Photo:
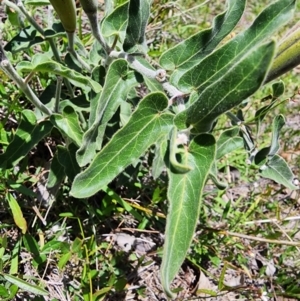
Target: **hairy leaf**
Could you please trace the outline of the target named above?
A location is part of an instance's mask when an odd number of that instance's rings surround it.
[[[129,0],[128,21],[128,25],[126,31],[126,35],[123,47],[124,51],[129,52],[133,52],[136,50],[135,46],[142,46],[137,50],[145,50],[146,46],[145,39],[145,33],[146,27],[150,14],[150,0]]]
[[[164,250],[161,268],[161,279],[165,291],[169,296],[173,296],[169,286],[179,270],[184,260],[191,243],[199,216],[202,200],[202,196],[203,188],[215,157],[216,145],[214,137],[209,134],[201,134],[194,139],[191,143],[188,150],[188,156],[185,157],[186,162],[182,162],[187,165],[192,166],[192,170],[184,174],[174,173],[170,167],[168,168],[169,182],[168,191],[169,209],[166,228]]]
[[[160,59],[160,64],[163,68],[176,71],[172,74],[172,83],[176,84],[181,75],[190,68],[196,65],[206,56],[215,49],[215,48],[222,40],[225,37],[232,31],[241,17],[245,8],[246,0],[242,0],[238,1],[234,0],[227,0],[227,10],[215,17],[212,28],[207,29],[199,32],[180,43],[163,53]]]
[[[269,66],[272,60],[275,48],[275,43],[271,41],[267,44],[258,47],[246,56],[242,57],[241,60],[235,60],[230,69],[222,74],[219,79],[211,82],[206,88],[199,90],[198,99],[185,111],[177,115],[182,121],[183,116],[185,117],[186,125],[192,124],[198,131],[203,132],[211,130],[215,118],[241,103],[246,98],[254,93],[261,85],[267,72]]]
[[[106,17],[104,19],[101,26],[101,30],[104,37],[117,36],[118,36],[122,43],[124,41],[128,22],[128,15],[129,3],[128,1],[123,4],[117,7]]]
[[[221,114],[232,108],[240,103],[246,98],[255,92],[263,83],[273,57],[275,48],[274,42],[265,43],[266,39],[270,37],[284,24],[291,18],[294,10],[295,0],[279,0],[269,6],[259,15],[250,28],[240,34],[203,60],[196,66],[192,68],[181,77],[179,81],[179,88],[184,92],[198,91],[198,99],[185,111],[180,114],[185,115],[187,125],[192,124],[202,131],[210,130],[213,120]]]
[[[243,142],[243,138],[239,136],[238,137],[239,131],[239,127],[236,127],[229,129],[222,132],[217,142],[217,153],[216,158],[219,159],[223,157],[225,155],[239,148],[242,148],[244,144]]]
[[[73,107],[69,106],[66,106],[63,110],[62,114],[55,114],[51,115],[51,122],[65,135],[69,138],[78,146],[82,145],[81,144],[82,137],[83,133],[81,127],[80,128],[78,117]]]
[[[59,163],[64,167],[65,174],[68,176],[70,182],[74,181],[75,176],[80,173],[80,168],[76,160],[76,155],[77,147],[73,144],[71,144],[67,146],[69,147],[62,146],[58,146],[58,153],[57,155]]]
[[[164,94],[158,92],[150,94],[143,99],[126,125],[117,132],[110,141],[96,156],[89,167],[75,178],[72,186],[71,193],[74,197],[83,198],[91,196],[100,190],[109,183],[122,171],[133,162],[139,158],[144,152],[162,136],[166,135],[170,131],[174,116],[168,113],[163,113],[167,106],[168,100]]]
[[[129,72],[127,62],[122,59],[114,61],[110,66],[108,71],[102,93],[93,114],[95,118],[93,123],[83,137],[83,141],[81,146],[77,153],[77,159],[81,167],[89,163],[96,156],[96,151],[101,149],[104,134],[107,124],[115,113],[122,101],[125,101],[129,90],[135,82],[134,72]]]
[[[68,79],[75,85],[85,90],[89,87],[98,93],[101,91],[101,85],[95,81],[90,78],[85,76],[80,73],[73,70],[57,62],[50,59],[47,55],[43,54],[37,54],[33,57],[32,62],[25,61],[21,62],[17,65],[17,69],[22,72],[26,71],[29,72],[48,72],[54,74],[59,75]]]
[[[290,189],[294,190],[295,189],[299,189],[299,185],[295,181],[295,177],[285,160],[278,155],[276,154],[264,165],[260,168],[261,175],[266,178],[272,179],[273,180],[278,183],[283,185]]]
[[[279,142],[279,137],[280,131],[285,124],[285,119],[283,115],[279,115],[274,118],[273,123],[271,144],[269,152],[268,157],[272,157],[276,154],[278,153],[280,147]]]
[[[58,152],[56,152],[51,162],[50,170],[49,173],[47,181],[47,188],[52,188],[59,184],[63,180],[66,175],[64,167],[59,163],[58,158]]]

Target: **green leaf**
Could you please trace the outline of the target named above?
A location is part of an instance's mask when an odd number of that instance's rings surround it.
[[[36,265],[43,263],[45,260],[46,262],[46,257],[44,254],[40,254],[39,247],[37,242],[34,237],[27,233],[23,236],[23,241],[24,245],[28,252],[32,253],[34,262],[32,263],[36,263]]]
[[[112,200],[114,200],[120,205],[128,212],[138,221],[141,222],[143,219],[143,217],[128,203],[124,200],[116,193],[111,189],[108,187],[104,187],[103,189]]]
[[[254,93],[261,85],[263,81],[270,63],[273,57],[275,47],[275,43],[272,41],[257,48],[246,56],[242,57],[240,61],[236,60],[231,69],[225,72],[217,79],[204,88],[199,87],[199,93],[197,101],[193,102],[191,106],[185,111],[177,115],[176,119],[182,119],[184,116],[186,125],[191,124],[201,132],[205,132],[211,130],[214,120],[220,115],[241,103],[246,98]],[[182,79],[186,76],[185,74]]]
[[[227,0],[227,10],[215,17],[212,28],[201,31],[192,36],[163,53],[160,59],[160,65],[164,68],[170,70],[177,70],[172,75],[172,83],[178,81],[173,78],[178,79],[186,70],[196,65],[216,47],[222,40],[225,37],[232,31],[241,17],[245,8],[246,0],[235,1],[237,0]]]
[[[191,243],[199,216],[202,200],[202,196],[203,188],[215,157],[216,145],[214,137],[208,134],[203,134],[194,138],[189,147],[189,152],[184,163],[193,167],[192,170],[184,174],[174,173],[170,168],[168,169],[169,181],[168,191],[169,209],[166,228],[164,250],[161,268],[161,278],[164,290],[169,296],[173,295],[169,286],[179,270],[184,260]]]
[[[107,124],[113,116],[122,102],[125,101],[129,90],[136,82],[133,71],[129,71],[127,62],[121,58],[113,62],[110,66],[107,74],[105,83],[99,100],[95,109],[95,118],[93,123],[83,137],[83,141],[81,146],[77,153],[77,160],[80,166],[83,166],[91,162],[91,160],[96,156],[96,151],[101,149],[103,138]]]
[[[68,177],[70,182],[72,182],[76,175],[80,173],[80,168],[76,160],[76,155],[77,147],[73,144],[71,144],[67,146],[69,147],[61,146],[62,145],[57,146],[58,153],[57,154],[58,160],[60,164],[64,167],[64,171],[65,173]]]
[[[206,58],[199,64],[190,70],[180,79],[179,85],[184,91],[182,92],[189,92],[192,90],[202,90],[206,88],[216,81],[221,79],[223,75],[233,68],[241,60],[253,52],[257,47],[266,42],[266,39],[270,39],[274,33],[284,25],[293,15],[295,4],[295,0],[278,0],[270,5],[259,15],[251,26],[246,30],[238,35]]]
[[[283,185],[292,190],[299,189],[299,187],[295,180],[295,177],[292,172],[285,160],[278,155],[276,154],[264,165],[260,167],[260,171],[262,176],[273,180],[278,183]]]
[[[51,131],[53,126],[51,122],[47,120],[42,120],[38,122],[34,114],[31,110],[22,110],[21,122],[18,128],[12,141],[8,146],[5,153],[0,155],[0,166],[6,166],[7,169],[18,163],[21,159],[25,157],[32,148]]]
[[[272,135],[271,144],[269,152],[268,157],[273,157],[279,150],[280,146],[279,141],[279,137],[280,131],[285,124],[285,119],[283,115],[279,115],[275,117],[273,121],[272,131]]]
[[[90,78],[85,76],[80,73],[73,70],[57,62],[52,60],[45,54],[35,54],[33,57],[32,62],[24,61],[20,62],[17,66],[17,70],[21,72],[42,72],[54,74],[59,75],[68,79],[76,86],[80,87],[85,91],[89,87],[97,93],[101,92],[101,85],[95,81]]]
[[[7,192],[6,196],[9,206],[12,212],[14,221],[16,225],[20,228],[23,234],[25,234],[27,230],[27,223],[24,217],[21,209],[17,201],[13,196],[12,194],[8,193]]]
[[[38,286],[34,285],[31,284],[19,278],[8,274],[4,274],[3,277],[8,281],[16,285],[23,290],[34,294],[37,295],[41,295],[46,296],[50,294],[44,289]]]
[[[125,38],[126,30],[128,22],[128,15],[129,3],[128,1],[123,4],[115,8],[103,21],[101,26],[101,30],[104,37],[117,36],[118,36],[122,44]]]
[[[56,152],[53,158],[51,163],[50,170],[47,181],[47,188],[52,188],[60,184],[66,175],[63,165],[60,164],[58,160],[58,152]]]
[[[255,156],[255,164],[260,165],[261,165],[269,160],[271,160],[274,155],[279,151],[280,146],[279,141],[279,137],[280,131],[285,124],[285,120],[283,116],[279,115],[274,118],[272,125],[272,132],[271,145],[267,147],[262,148]]]
[[[163,171],[165,169],[164,156],[166,152],[167,148],[168,135],[164,136],[166,137],[163,137],[155,143],[155,154],[152,165],[152,175],[154,179],[157,179]]]
[[[239,127],[233,127],[233,128],[223,131],[220,136],[217,142],[217,152],[216,159],[220,159],[221,158],[225,155],[239,148],[242,148],[244,144],[243,141],[242,137],[238,136],[239,134]]]
[[[117,132],[109,142],[96,156],[89,167],[75,178],[72,186],[71,193],[74,197],[83,198],[91,196],[100,190],[113,180],[119,173],[136,160],[153,144],[162,136],[167,134],[171,128],[173,120],[173,115],[162,112],[167,108],[168,100],[164,94],[157,92],[148,95],[142,100],[126,125]]]
[[[82,145],[81,144],[82,137],[83,133],[79,122],[78,117],[73,107],[69,106],[66,106],[63,110],[62,114],[52,114],[50,118],[50,119],[54,126],[55,126],[61,131],[63,135],[65,135],[69,138],[78,146]]]
[[[11,256],[10,266],[9,273],[10,275],[15,274],[17,274],[19,269],[19,255],[21,248],[21,240],[19,240],[14,244]]]
[[[23,29],[9,42],[5,45],[4,49],[7,51],[14,53],[25,50],[36,44],[44,42],[44,39],[40,36],[38,35],[37,30],[32,26],[30,26]]]
[[[274,98],[278,98],[284,94],[285,88],[284,82],[280,80],[281,81],[276,82],[272,84],[272,97]]]
[[[178,84],[181,91],[186,92],[197,91],[199,95],[197,100],[185,111],[180,114],[186,116],[186,123],[195,125],[201,131],[205,131],[210,130],[213,120],[221,114],[242,102],[246,98],[255,92],[263,83],[273,57],[275,48],[274,42],[264,42],[269,38],[284,24],[292,17],[295,4],[295,0],[280,0],[268,6],[260,15],[259,15],[250,28],[236,36],[236,37],[204,59],[197,65],[186,72],[180,79]]]
[[[136,50],[146,52],[145,32],[148,21],[150,14],[150,6],[151,0],[130,0],[129,2],[128,19],[128,23],[126,31],[126,35],[123,47],[124,51],[129,52],[135,52]]]

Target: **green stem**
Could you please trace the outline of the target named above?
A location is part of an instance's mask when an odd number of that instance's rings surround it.
[[[58,113],[59,111],[59,105],[61,93],[62,81],[62,77],[60,76],[57,77],[57,82],[55,94],[55,101],[54,112]]]
[[[265,81],[266,83],[278,77],[294,68],[300,64],[300,23],[297,23],[293,30],[289,34],[280,44],[277,51],[276,56],[272,64],[269,72]]]
[[[47,37],[46,42],[47,40],[50,46],[56,61],[62,64],[62,62],[60,56],[60,55],[54,42],[53,38],[48,38]],[[71,98],[74,98],[74,94],[73,89],[68,79],[64,78],[64,82],[67,88],[68,92],[69,93]]]

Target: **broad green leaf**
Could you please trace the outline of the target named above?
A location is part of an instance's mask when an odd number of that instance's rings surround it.
[[[150,6],[151,0],[129,0],[128,21],[125,40],[123,46],[124,51],[128,52],[132,52],[139,51],[146,52],[145,32],[148,21],[150,14]]]
[[[12,212],[14,221],[16,225],[20,228],[23,234],[25,234],[27,230],[27,223],[24,217],[21,209],[17,201],[13,196],[12,194],[8,193],[7,192],[6,196],[9,206]]]
[[[0,155],[0,166],[5,166],[8,168],[14,165],[27,155],[30,150],[42,139],[50,132],[53,126],[51,122],[47,120],[43,120],[38,122],[34,114],[31,110],[22,110],[21,122],[18,128],[12,141],[8,146],[5,153]]]
[[[82,137],[83,133],[79,122],[78,117],[73,107],[69,106],[66,106],[63,110],[62,114],[52,114],[50,118],[50,119],[54,126],[55,126],[61,131],[63,135],[65,135],[69,138],[78,146],[82,145],[81,144]]]
[[[86,100],[86,95],[79,95],[72,99],[65,99],[59,102],[59,112],[63,111],[65,108],[65,107],[69,106],[73,108],[75,112],[89,112],[90,110],[90,102]]]
[[[162,112],[167,108],[168,100],[164,94],[157,92],[148,95],[142,100],[126,125],[117,132],[109,142],[96,156],[88,168],[76,177],[72,186],[71,193],[74,197],[81,198],[85,198],[91,196],[100,190],[113,180],[116,176],[137,159],[153,144],[162,136],[166,135],[170,131],[173,121],[173,115]]]
[[[169,207],[165,236],[165,240],[161,270],[161,278],[164,290],[169,296],[173,295],[170,289],[170,284],[179,270],[185,258],[191,243],[198,220],[202,201],[202,196],[203,188],[215,157],[216,145],[214,137],[208,134],[201,134],[192,140],[184,163],[193,167],[192,170],[184,174],[174,173],[169,165],[168,171],[169,179],[168,193]]]
[[[50,170],[47,181],[47,188],[52,188],[61,183],[64,178],[66,174],[64,168],[59,162],[57,156],[58,158],[58,153],[56,152],[51,162]]]
[[[80,73],[73,70],[57,62],[50,59],[47,55],[43,54],[37,54],[33,56],[32,62],[24,61],[20,62],[17,66],[17,69],[22,72],[44,72],[59,75],[70,80],[74,85],[79,87],[85,90],[89,87],[97,93],[101,92],[101,85],[95,81],[90,78],[85,76]]]
[[[128,22],[128,15],[129,3],[128,1],[123,4],[117,7],[106,17],[104,19],[101,26],[101,30],[104,37],[117,36],[118,36],[122,44],[125,38],[126,30]]]
[[[198,131],[203,132],[210,131],[214,121],[218,116],[222,114],[241,103],[245,99],[252,94],[261,86],[269,66],[272,60],[275,48],[275,43],[273,41],[256,48],[250,53],[239,60],[236,60],[229,71],[223,73],[220,77],[203,89],[200,88],[198,98],[188,109],[177,115],[176,120],[178,117],[181,122],[183,117],[186,121],[186,125],[192,124]],[[182,78],[185,78],[185,74]]]
[[[37,31],[33,26],[30,26],[23,29],[9,42],[5,45],[4,49],[7,51],[14,53],[25,50],[36,44],[38,44],[44,42],[44,39],[40,36],[39,35]]]
[[[185,92],[189,92],[193,90],[201,91],[209,86],[216,81],[220,81],[224,75],[229,71],[245,57],[251,54],[257,47],[263,43],[266,43],[266,39],[270,39],[274,33],[284,25],[293,15],[295,4],[295,0],[278,0],[270,5],[260,14],[249,28],[236,36],[223,46],[201,61],[201,63],[189,70],[179,81],[179,87]],[[242,72],[245,73],[249,71],[249,70]]]
[[[243,142],[243,138],[239,136],[239,127],[236,127],[229,129],[222,132],[217,142],[217,152],[216,159],[220,159],[221,158],[225,155],[239,148],[242,148],[244,144]]]
[[[280,146],[279,141],[279,137],[280,131],[285,124],[285,117],[284,119],[283,115],[279,115],[274,118],[272,128],[272,135],[271,144],[269,152],[268,157],[272,157],[276,154],[278,153]]]
[[[238,35],[223,46],[204,59],[197,65],[186,72],[180,79],[178,84],[181,91],[186,92],[197,91],[199,95],[197,100],[185,111],[181,114],[186,114],[187,124],[192,124],[202,128],[205,131],[210,129],[212,121],[221,114],[242,102],[246,98],[255,92],[263,83],[273,57],[275,45],[273,41],[265,43],[266,39],[270,38],[276,31],[292,17],[296,0],[279,0],[270,5],[259,15],[250,28]]]
[[[45,42],[45,38],[41,37],[39,33],[37,31],[33,26],[29,26],[29,27],[24,28],[10,41],[6,44],[4,48],[5,50],[10,52],[15,53],[26,50],[31,47],[37,44],[39,44]],[[44,31],[44,37],[51,38],[49,37],[54,37],[65,36],[65,31],[61,23],[53,23],[52,28],[49,28]]]
[[[80,166],[83,166],[91,162],[91,160],[96,156],[96,151],[101,149],[104,134],[107,124],[120,106],[121,102],[125,101],[129,90],[135,82],[134,72],[129,71],[127,62],[122,59],[113,61],[109,68],[104,86],[94,114],[95,118],[93,123],[83,137],[83,141],[81,146],[77,153],[77,160]]]
[[[8,290],[4,287],[6,286],[0,285],[0,295],[2,298],[6,298],[9,297],[9,293]]]
[[[164,68],[170,70],[177,70],[172,75],[172,82],[176,83],[175,77],[178,79],[185,71],[199,63],[203,58],[213,51],[216,46],[232,31],[241,17],[245,8],[246,0],[242,0],[238,1],[234,0],[227,0],[227,10],[215,17],[212,28],[201,31],[192,36],[163,53],[160,59],[160,65]]]
[[[295,180],[295,177],[292,172],[285,160],[278,155],[276,154],[269,160],[268,161],[265,165],[261,166],[260,170],[261,174],[263,177],[271,179],[278,183],[283,185],[292,190],[299,189],[299,187]]]
[[[44,289],[36,285],[31,284],[17,277],[7,274],[3,274],[3,277],[8,281],[16,285],[23,290],[34,294],[37,295],[41,295],[45,296],[49,295],[49,292],[48,292]]]
[[[283,95],[285,90],[285,86],[283,81],[279,80],[281,81],[276,82],[272,84],[272,96],[273,98],[277,98]]]
[[[130,103],[123,101],[125,102],[121,102],[120,107],[120,122],[123,127],[129,120],[132,114],[132,105]]]
[[[76,175],[80,173],[80,168],[76,160],[76,155],[77,147],[73,144],[69,144],[68,147],[62,146],[60,145],[57,147],[58,151],[57,155],[59,163],[64,167],[65,174],[68,176],[70,182],[72,182]]]

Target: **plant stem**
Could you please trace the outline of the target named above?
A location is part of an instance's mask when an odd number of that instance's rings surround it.
[[[251,236],[243,234],[222,230],[218,232],[226,235],[238,237],[240,238],[253,240],[263,242],[274,244],[286,245],[295,246],[300,246],[300,242],[285,241],[279,240],[275,240],[258,237]]]
[[[63,80],[61,76],[58,76],[57,78],[57,82],[55,94],[55,101],[54,112],[58,113],[59,111],[59,104],[61,93],[62,80]]]
[[[258,220],[252,221],[244,222],[245,225],[255,225],[265,223],[281,222],[290,221],[300,220],[300,216],[291,216],[293,217],[288,217],[281,220],[275,219],[277,218],[269,219]]]
[[[169,104],[170,105],[172,104],[174,99],[177,99],[182,100],[185,94],[177,89],[177,88],[168,82],[166,78],[166,71],[162,69],[154,70],[148,68],[141,64],[134,56],[124,52],[111,51],[110,56],[112,58],[124,58],[129,63],[130,67],[138,72],[144,76],[151,79],[157,80],[161,84],[163,88],[171,98]]]
[[[90,74],[92,72],[90,65],[89,65],[76,53],[74,45],[75,37],[75,33],[73,32],[67,32],[68,42],[68,49],[67,49],[70,54],[81,64],[82,68],[86,69]]]
[[[31,102],[34,106],[35,106],[41,111],[47,115],[51,115],[52,114],[51,110],[46,107],[38,98],[29,86],[19,75],[6,57],[4,60],[2,55],[4,52],[1,45],[0,47],[1,49],[1,61],[0,65],[2,70],[17,84],[19,88],[26,96]]]
[[[17,5],[8,0],[3,0],[3,2],[2,3],[12,8],[20,14],[22,14],[27,18],[30,23],[45,39],[49,44],[53,53],[54,56],[57,62],[62,63],[61,58],[60,60],[60,55],[54,42],[54,39],[52,38],[45,37],[45,32],[29,14],[21,1],[18,1]],[[72,98],[74,97],[74,93],[71,85],[68,79],[65,78],[64,81],[65,84],[69,93]]]

